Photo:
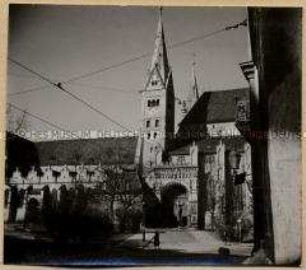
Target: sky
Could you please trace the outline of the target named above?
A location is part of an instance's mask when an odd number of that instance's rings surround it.
[[[153,54],[158,17],[158,7],[71,6],[29,5],[10,5],[9,26],[8,56],[55,82],[60,82],[110,66],[147,53]],[[196,41],[168,50],[169,63],[172,68],[175,92],[176,97],[183,99],[190,90],[192,61],[196,60],[196,73],[200,92],[222,90],[247,87],[247,83],[239,67],[239,63],[248,60],[247,39],[247,30],[245,26],[238,29],[220,33],[209,38]],[[130,130],[138,129],[141,124],[140,92],[146,83],[148,69],[150,65],[150,55],[120,67],[96,74],[64,85],[66,89],[77,95]],[[46,82],[8,61],[7,93],[9,102],[31,113],[47,120],[70,131],[85,130],[122,130],[122,129],[59,90],[51,87],[19,95],[9,95],[33,88],[48,86]],[[205,35],[230,25],[243,21],[246,17],[246,8],[170,7],[163,7],[163,21],[167,46],[183,42],[192,38]],[[36,131],[50,130],[50,126],[28,116],[27,121],[29,129]],[[180,105],[176,104],[177,115],[179,120]]]

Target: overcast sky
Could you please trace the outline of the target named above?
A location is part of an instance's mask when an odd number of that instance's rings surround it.
[[[9,52],[10,57],[30,67],[55,82],[59,82],[109,66],[149,52],[153,52],[158,16],[157,8],[147,7],[128,7],[74,6],[10,5]],[[172,66],[176,97],[184,98],[190,88],[191,66],[195,53],[197,74],[200,91],[213,91],[245,87],[247,84],[239,68],[239,62],[248,61],[247,46],[247,31],[245,27],[221,33],[208,39],[196,41],[168,51],[170,65]],[[129,129],[136,129],[140,126],[141,114],[139,90],[143,88],[146,81],[147,70],[150,64],[150,56],[108,71],[97,74],[65,85],[68,90],[78,95]],[[49,88],[21,95],[7,97],[10,102],[32,113],[70,130],[82,130],[86,129],[97,130],[107,129],[120,130],[120,128],[58,90]],[[166,40],[168,46],[185,41],[191,38],[204,35],[241,21],[247,17],[245,8],[166,8],[162,11]],[[20,68],[8,62],[8,95],[48,84]],[[28,117],[30,129],[42,130],[51,129],[47,125]]]

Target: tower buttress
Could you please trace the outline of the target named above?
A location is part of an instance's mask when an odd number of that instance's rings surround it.
[[[144,136],[143,163],[145,167],[151,167],[156,165],[161,156],[165,156],[170,141],[174,133],[175,106],[174,97],[174,91],[172,73],[171,69],[169,65],[166,45],[162,19],[162,11],[160,7],[159,13],[159,17],[157,30],[157,34],[155,40],[155,45],[148,77],[143,91],[141,91],[142,95],[142,128]]]

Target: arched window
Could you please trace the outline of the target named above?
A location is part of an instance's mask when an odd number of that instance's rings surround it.
[[[151,135],[149,132],[147,135],[147,139],[150,139]]]
[[[158,98],[156,101],[156,106],[160,106],[159,105],[160,100]]]
[[[159,125],[159,119],[156,119],[155,122],[155,127],[158,127]]]
[[[151,85],[154,86],[158,85],[158,80],[154,79],[151,81]]]
[[[146,126],[147,128],[150,127],[150,120],[147,120],[146,122]]]
[[[157,138],[157,132],[154,132],[153,138],[155,138],[153,139]]]

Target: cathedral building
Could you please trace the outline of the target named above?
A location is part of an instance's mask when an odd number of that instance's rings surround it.
[[[234,89],[218,91],[205,91],[200,97],[195,70],[195,63],[193,63],[191,85],[187,98],[179,104],[184,115],[183,119],[179,124],[179,130],[174,134],[175,98],[172,73],[169,63],[161,14],[160,12],[157,33],[149,77],[145,89],[142,93],[143,126],[144,134],[142,156],[146,182],[153,190],[160,201],[163,213],[161,224],[166,227],[173,226],[194,227],[199,229],[218,230],[229,237],[242,239],[242,233],[243,229],[249,232],[252,225],[252,174],[250,150],[250,145],[245,141],[236,127],[237,121],[247,122],[249,118],[248,111],[249,89]],[[245,104],[243,113],[236,108],[241,108],[241,104]]]
[[[129,184],[128,191],[146,186],[151,190],[160,204],[162,217],[159,226],[170,227],[192,227],[204,230],[214,230],[226,237],[240,239],[246,238],[252,227],[252,175],[250,147],[236,127],[237,122],[248,122],[248,111],[249,89],[234,89],[218,91],[206,91],[200,95],[195,70],[195,62],[192,66],[191,84],[186,100],[177,102],[173,81],[175,78],[169,63],[161,12],[160,12],[154,49],[148,77],[144,89],[140,93],[142,97],[141,105],[142,111],[142,136],[126,138],[105,138],[82,140],[73,140],[32,143],[36,157],[32,169],[23,170],[22,161],[11,166],[7,181],[8,190],[14,188],[25,190],[32,185],[37,192],[36,197],[41,200],[42,188],[48,184],[55,194],[64,185],[69,188],[80,182],[87,188],[95,188],[98,182],[103,183],[108,180],[104,173],[105,169],[117,166],[119,157],[121,167],[133,173],[133,179]],[[175,132],[175,116],[178,110],[182,110],[184,117],[178,125],[178,131]],[[143,183],[137,177],[137,168],[141,168]],[[245,110],[240,110],[243,103]],[[10,198],[6,203],[13,202]],[[19,217],[23,214],[14,213]],[[6,154],[13,156],[14,152]]]

